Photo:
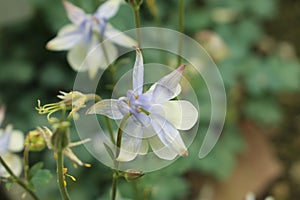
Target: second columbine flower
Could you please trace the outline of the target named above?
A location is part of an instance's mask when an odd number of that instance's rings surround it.
[[[151,146],[153,152],[160,158],[168,160],[172,160],[178,155],[183,156],[187,156],[188,152],[178,130],[189,130],[194,126],[198,118],[198,111],[191,103],[185,100],[171,100],[180,94],[181,90],[179,83],[182,77],[182,74],[185,69],[185,65],[180,66],[174,71],[162,78],[150,88],[147,92],[143,93],[144,75],[144,67],[142,53],[137,49],[136,59],[133,70],[133,89],[128,91],[126,97],[121,97],[118,99],[107,99],[96,103],[88,110],[87,114],[101,114],[115,120],[121,120],[126,116],[130,115],[123,130],[122,143],[119,153],[116,160],[125,162],[135,159],[138,154],[142,155],[148,153],[149,145]]]

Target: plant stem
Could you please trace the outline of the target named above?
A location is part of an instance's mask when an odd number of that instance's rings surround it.
[[[135,21],[136,31],[138,43],[138,48],[142,47],[141,46],[141,39],[140,24],[140,15],[139,13],[140,7],[139,5],[135,5],[133,6],[134,14]]]
[[[178,48],[177,61],[177,66],[181,65],[181,56],[183,45],[183,40],[182,35],[184,32],[184,0],[179,0],[179,6],[178,10],[179,14],[179,18],[178,25],[179,29],[178,29],[180,33],[179,40]]]
[[[68,194],[65,182],[64,170],[63,161],[63,155],[62,151],[58,151],[57,154],[57,179],[59,187],[63,200],[68,200],[70,199]]]
[[[114,145],[116,144],[115,139],[113,133],[112,125],[111,124],[108,117],[105,116],[105,118],[104,116],[107,127],[111,140]]]
[[[29,161],[29,145],[25,145],[23,157],[24,168],[24,172],[25,180],[28,181],[29,181],[29,163],[28,165]]]
[[[17,177],[6,163],[0,155],[0,162],[1,164],[12,178],[13,178],[13,182],[14,181],[27,191],[31,196],[34,200],[39,200],[39,199],[33,191],[29,188],[27,184],[22,181],[19,177]]]
[[[123,118],[121,121],[118,131],[117,140],[116,147],[117,145],[116,151],[116,155],[115,159],[117,159],[119,155],[120,151],[122,138],[123,132],[123,128],[125,127],[127,119],[131,116],[131,113],[127,113]],[[119,162],[115,160],[115,169],[113,175],[112,192],[112,200],[116,200],[117,184],[119,176]]]

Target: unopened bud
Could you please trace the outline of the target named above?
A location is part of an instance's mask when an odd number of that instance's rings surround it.
[[[34,131],[30,131],[26,136],[25,141],[25,147],[26,145],[29,149],[29,151],[41,151],[45,148],[46,144],[45,140],[41,132],[42,131],[36,130],[32,130]]]
[[[128,181],[132,181],[136,180],[144,175],[144,174],[143,172],[131,169],[130,169],[128,170],[124,173],[125,180],[126,179]]]
[[[51,142],[55,151],[61,151],[67,147],[68,146],[70,142],[69,137],[69,123],[67,122],[63,122],[59,123],[54,131],[54,132],[51,138]]]

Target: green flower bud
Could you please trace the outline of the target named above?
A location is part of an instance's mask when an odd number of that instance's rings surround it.
[[[143,172],[131,169],[127,170],[124,174],[124,178],[128,181],[132,181],[136,180],[144,175],[144,174]]]
[[[55,129],[51,138],[51,143],[55,151],[61,151],[66,148],[67,148],[70,142],[69,135],[69,122],[62,122],[58,124],[57,124]]]
[[[41,132],[42,131],[36,130],[32,130],[34,131],[30,131],[26,136],[24,145],[28,147],[29,151],[41,151],[45,148],[46,144],[45,140]]]

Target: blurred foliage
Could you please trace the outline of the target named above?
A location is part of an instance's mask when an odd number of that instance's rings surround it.
[[[198,98],[201,109],[201,119],[199,133],[189,150],[189,158],[180,158],[172,165],[162,170],[148,174],[139,180],[136,184],[132,183],[121,182],[120,192],[126,199],[138,194],[137,199],[180,199],[189,195],[190,186],[184,175],[191,170],[210,175],[218,179],[226,179],[234,169],[236,161],[236,156],[246,148],[239,125],[242,120],[249,119],[254,121],[263,127],[278,126],[283,119],[282,110],[278,97],[282,94],[298,92],[300,85],[300,69],[297,59],[282,54],[277,43],[269,48],[264,48],[267,36],[264,29],[264,23],[275,15],[278,9],[278,2],[274,0],[225,0],[221,1],[215,0],[186,0],[186,33],[192,37],[203,30],[209,30],[217,34],[224,42],[229,54],[220,60],[215,59],[223,78],[228,96],[228,115],[223,135],[212,152],[205,159],[199,160],[198,154],[210,117],[210,100],[206,92],[198,92]],[[59,90],[70,91],[76,74],[68,65],[66,61],[66,52],[50,52],[45,49],[45,45],[68,20],[62,5],[60,1],[22,0],[18,6],[15,0],[1,0],[0,5],[0,11],[5,10],[10,12],[0,12],[0,103],[7,106],[7,121],[13,123],[16,128],[26,131],[46,124],[44,116],[38,116],[35,110],[36,100],[40,99],[44,102],[54,102]],[[76,177],[78,181],[74,183],[68,180],[68,186],[73,199],[107,199],[111,185],[111,170],[94,160],[82,147],[76,151],[77,155],[84,158],[94,166],[90,169],[82,168],[75,169],[67,163],[70,173]],[[163,1],[156,0],[158,11],[158,17],[152,16],[147,4],[143,4],[141,10],[142,26],[159,25],[177,30],[177,0]],[[122,5],[119,13],[111,20],[112,24],[122,30],[134,28],[133,14],[128,5]],[[59,199],[55,178],[52,178],[49,185],[38,189],[38,194],[43,196],[44,200]],[[91,12],[95,10],[102,1],[98,0],[73,0],[74,3]],[[54,157],[47,152],[43,152],[43,160],[46,168],[52,169],[53,175],[55,172]],[[205,90],[204,81],[191,78],[191,83],[198,91]],[[34,154],[31,158],[32,162],[40,160],[40,155]],[[35,180],[32,184],[38,184],[41,180]],[[104,79],[110,80],[106,73]],[[151,58],[150,52],[145,57]]]

